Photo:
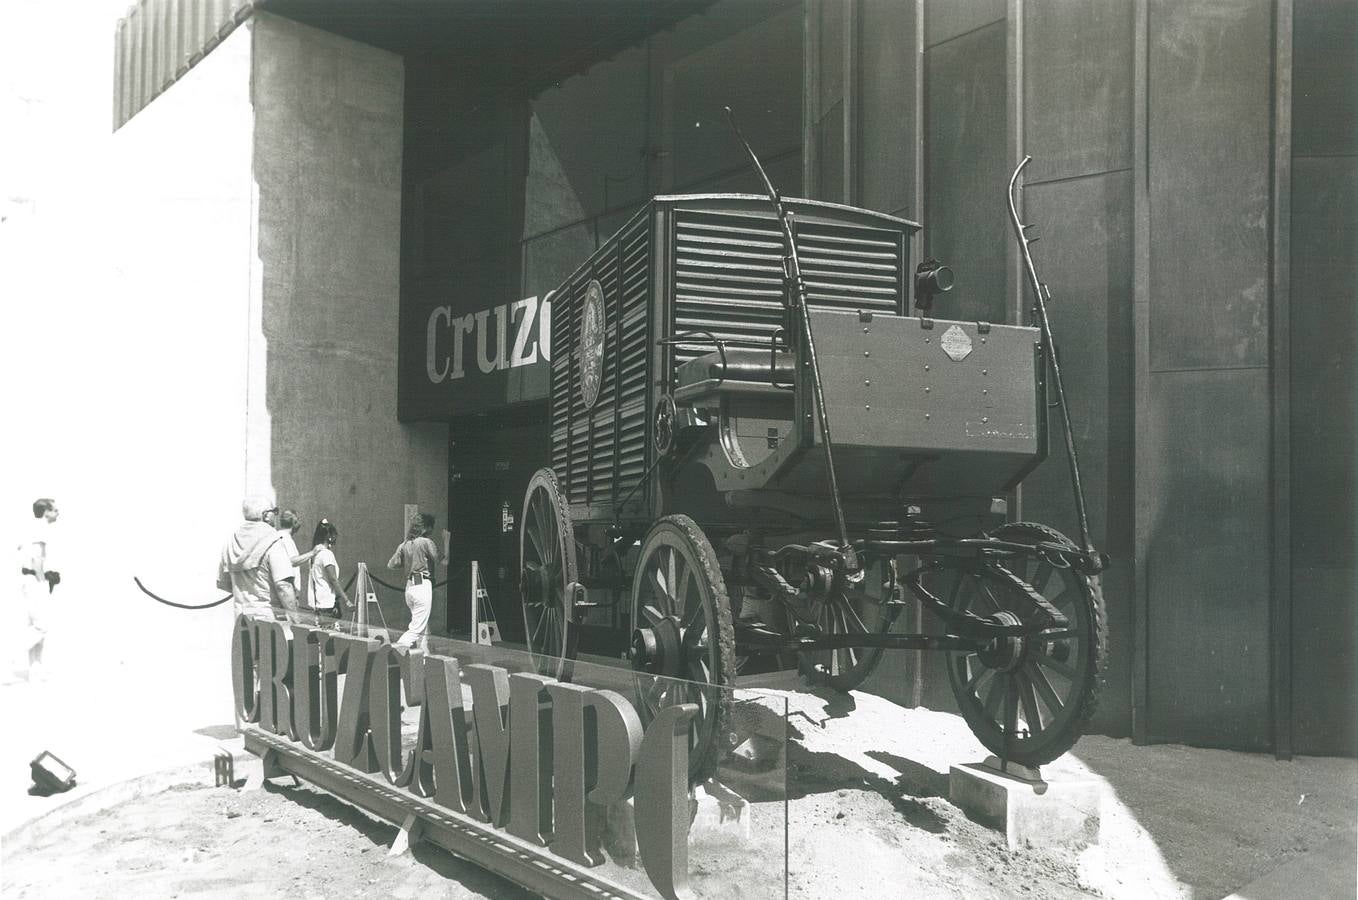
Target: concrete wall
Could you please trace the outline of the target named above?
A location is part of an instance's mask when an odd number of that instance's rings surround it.
[[[405,503],[442,518],[447,506],[447,426],[439,424],[402,425],[396,420],[402,142],[403,65],[400,57],[278,17],[260,13],[253,21],[254,174],[257,212],[251,292],[250,368],[246,418],[249,438],[247,479],[252,486],[273,488],[280,502],[303,513],[305,542],[320,516],[330,516],[342,533],[338,554],[345,579],[361,559],[385,582],[401,582],[384,564],[403,535]],[[378,589],[386,619],[396,626],[409,620],[400,593]],[[443,623],[442,590],[436,594],[434,630]]]

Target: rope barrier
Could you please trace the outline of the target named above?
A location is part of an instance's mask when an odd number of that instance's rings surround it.
[[[232,595],[228,594],[217,601],[198,605],[181,604],[164,599],[148,589],[143,584],[137,577],[133,575],[133,580],[142,592],[146,594],[156,601],[171,607],[190,610],[199,610],[212,608],[232,600]]]
[[[437,589],[445,586],[456,576],[469,571],[469,565],[463,565],[458,571],[450,573],[443,581],[432,582],[432,588]],[[403,592],[405,587],[390,584],[380,579],[373,575],[370,568],[369,573],[369,579],[377,584],[390,590]]]
[[[184,604],[168,600],[154,593],[143,584],[137,576],[133,576],[133,580],[141,591],[158,602],[168,606],[181,609],[192,610],[210,609],[232,600],[232,595],[228,594],[220,599],[206,604]],[[451,573],[447,579],[431,584],[436,589],[445,586],[452,578],[469,570],[469,565],[464,565],[457,572]],[[390,590],[403,592],[405,588],[389,584],[372,575],[370,570],[369,580]],[[346,595],[354,583],[358,574],[356,569],[343,587]]]

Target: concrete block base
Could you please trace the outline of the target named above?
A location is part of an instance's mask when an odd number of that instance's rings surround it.
[[[950,766],[949,781],[949,800],[974,820],[1005,833],[1008,848],[1012,850],[1027,846],[1082,846],[1097,843],[1099,833],[1101,786],[1097,779],[1060,776],[1051,781],[1042,780],[1035,771],[1011,765],[1008,772],[1001,771],[998,762],[992,758],[985,763]]]
[[[695,808],[689,834],[690,845],[698,845],[708,841],[714,846],[748,845],[751,837],[750,812],[748,802],[733,790],[714,781],[710,781],[695,788],[692,801]]]
[[[710,781],[695,787],[690,796],[691,820],[688,837],[691,848],[706,845],[715,847],[748,846],[751,840],[751,813],[748,801],[728,787]],[[611,859],[622,864],[629,860],[638,865],[634,807],[631,800],[611,804],[606,811],[603,847]]]

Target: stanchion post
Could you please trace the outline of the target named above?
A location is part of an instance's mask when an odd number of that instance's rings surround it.
[[[471,560],[470,565],[470,595],[471,599],[470,614],[470,627],[469,638],[474,643],[480,643],[478,639],[480,616],[478,588],[479,580],[479,564],[478,560]]]
[[[365,629],[368,623],[368,613],[367,608],[372,591],[366,562],[357,562],[358,575],[356,585],[358,589],[355,593],[361,594],[362,599],[355,605],[356,619],[356,625]]]

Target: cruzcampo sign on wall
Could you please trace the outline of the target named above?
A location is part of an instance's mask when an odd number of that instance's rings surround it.
[[[495,409],[512,404],[547,398],[551,344],[551,294],[532,296],[509,302],[491,303],[463,297],[461,304],[436,298],[422,302],[412,298],[402,313],[400,359],[399,409],[402,419],[431,419]]]
[[[239,615],[235,622],[231,650],[235,712],[248,749],[264,757],[265,776],[294,774],[535,890],[551,896],[645,896],[600,873],[608,817],[621,801],[631,799],[637,856],[655,892],[664,897],[687,896],[690,797],[687,780],[689,732],[698,707],[690,702],[663,708],[644,727],[631,703],[618,693],[488,664],[464,663],[456,657],[395,647],[383,639]],[[413,742],[401,740],[402,698],[420,708]]]

